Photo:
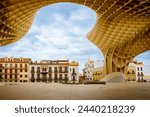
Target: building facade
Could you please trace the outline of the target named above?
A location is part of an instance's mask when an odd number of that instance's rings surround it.
[[[126,74],[126,81],[143,81],[144,79],[143,67],[143,63],[142,62],[132,61],[131,63],[130,61]]]
[[[11,58],[5,57],[4,58],[0,58],[0,82],[59,82],[63,83],[74,82],[78,82],[79,80],[79,71],[78,66],[79,68],[79,63],[75,61],[68,62],[70,61],[68,60],[43,60],[39,62],[31,62],[33,61],[29,58],[17,58],[9,57]]]
[[[30,78],[31,82],[59,82],[64,83],[62,82],[67,83],[73,81],[73,82],[77,82],[79,80],[78,75],[79,74],[78,71],[78,66],[79,66],[78,62],[75,61],[69,62],[69,60],[44,60],[40,62],[34,62],[30,63]]]
[[[98,68],[94,68],[93,71],[93,81],[100,81],[102,79],[102,75],[103,67],[96,67]]]
[[[17,58],[9,57],[11,58],[5,57],[4,58],[0,58],[0,78],[1,82],[29,82],[29,78],[28,74],[29,76],[28,72],[29,74],[29,64],[31,61],[31,59],[29,58]]]
[[[78,83],[79,81],[79,67],[78,69],[79,63],[76,61],[71,61],[69,64],[69,82],[74,82]]]
[[[93,70],[95,69],[96,70],[95,68],[103,67],[103,61],[101,60],[93,60],[89,58],[87,62],[85,64],[85,68],[83,70],[83,76],[84,76],[86,81],[91,81],[96,80],[94,79],[93,78]],[[95,76],[94,77],[95,78],[97,77]],[[95,74],[94,72],[94,76]]]
[[[85,64],[84,72],[85,80],[88,81],[92,81],[93,79],[93,73],[92,73],[94,66],[94,60],[90,59],[88,59],[88,60]]]

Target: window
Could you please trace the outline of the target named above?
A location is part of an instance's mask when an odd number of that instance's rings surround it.
[[[46,68],[42,68],[42,71],[47,71],[47,69]]]
[[[60,78],[62,78],[62,74],[60,74]]]
[[[20,64],[20,68],[22,68],[22,64]]]
[[[13,68],[13,66],[14,65],[10,64],[10,68]]]
[[[32,74],[32,78],[34,78],[34,74]]]
[[[60,67],[59,70],[62,71],[62,67]]]
[[[12,79],[12,75],[10,75],[10,79]]]
[[[17,68],[17,64],[15,64],[15,68]]]
[[[143,71],[143,68],[141,66],[141,71]]]
[[[65,78],[68,78],[68,74],[65,74]]]
[[[73,72],[75,72],[75,68],[73,68]]]
[[[57,71],[57,67],[55,67],[55,71]]]
[[[49,72],[52,72],[52,68],[50,66],[49,68]]]
[[[65,72],[68,72],[68,67],[65,67]]]
[[[20,69],[20,73],[21,72],[24,70]]]
[[[26,78],[29,76],[25,75]]]
[[[7,68],[7,66],[9,65],[5,64],[5,68]]]
[[[141,76],[144,76],[143,72],[141,72]]]
[[[138,71],[138,76],[140,76],[140,73]]]
[[[139,71],[139,67],[137,67],[138,72]]]
[[[27,72],[27,70],[24,71]]]
[[[22,75],[19,76],[22,78]]]
[[[25,68],[27,68],[27,64],[25,64]]]
[[[132,74],[134,74],[134,71],[132,69]]]
[[[55,78],[57,78],[57,74],[55,74]]]
[[[7,73],[7,69],[5,69],[5,73]]]
[[[49,74],[50,79],[52,76],[52,74]]]
[[[37,67],[38,70],[40,70],[40,67]]]
[[[2,67],[2,64],[0,64],[0,67]]]
[[[10,69],[10,73],[12,73],[12,69]]]
[[[37,78],[40,78],[40,75],[38,73]]]

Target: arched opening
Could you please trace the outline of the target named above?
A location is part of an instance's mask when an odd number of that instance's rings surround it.
[[[4,47],[0,50],[2,56],[25,57],[29,58],[27,57],[33,58],[33,60],[40,60],[47,59],[45,60],[54,59],[66,59],[77,60],[80,64],[80,70],[79,70],[81,73],[85,63],[89,57],[93,58],[94,59],[103,59],[103,56],[101,51],[92,43],[87,39],[86,34],[92,29],[96,22],[97,17],[95,12],[87,7],[82,5],[69,3],[57,3],[42,8],[38,11],[35,17],[32,25],[28,33],[22,39],[15,43]]]

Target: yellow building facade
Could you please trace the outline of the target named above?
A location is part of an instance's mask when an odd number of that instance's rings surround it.
[[[102,75],[103,67],[97,67],[99,68],[94,68],[93,71],[93,81],[99,81],[103,78]]]
[[[133,66],[129,66],[126,74],[126,81],[135,81],[136,79],[136,70]]]
[[[31,61],[31,59],[29,58],[22,58],[4,57],[5,58],[0,58],[0,78],[1,82],[29,82],[29,64]]]

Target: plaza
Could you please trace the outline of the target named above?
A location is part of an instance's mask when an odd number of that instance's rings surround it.
[[[143,53],[150,50],[150,17],[149,13],[150,9],[150,4],[149,0],[93,0],[59,0],[55,1],[51,0],[32,0],[28,1],[20,0],[4,0],[0,2],[0,47],[12,44],[22,39],[34,24],[35,15],[41,8],[58,3],[71,3],[84,6],[93,11],[96,15],[96,23],[86,35],[87,39],[99,49],[101,50],[101,53],[104,58],[103,67],[99,67],[99,69],[95,69],[94,76],[95,74],[95,80],[105,79],[106,85],[98,84],[90,84],[86,85],[82,84],[64,84],[56,83],[58,79],[61,81],[78,81],[78,62],[69,63],[69,62],[61,64],[55,64],[59,61],[45,61],[37,63],[30,63],[30,60],[27,62],[22,59],[16,59],[16,60],[4,58],[0,65],[0,99],[13,100],[85,100],[121,100],[136,99],[134,100],[150,99],[150,82],[132,82],[136,80],[135,75],[139,81],[144,81],[144,77],[142,63],[139,64],[139,67],[135,66],[135,67],[129,65],[134,58]],[[61,25],[52,26],[53,31],[49,31],[49,28],[38,28],[43,30],[38,32],[45,36],[35,36],[27,37],[29,41],[25,41],[27,48],[23,47],[21,42],[13,48],[5,49],[6,48],[1,49],[1,56],[7,55],[10,50],[10,56],[19,45],[18,51],[13,55],[17,55],[22,53],[27,56],[30,55],[38,58],[43,55],[44,60],[46,54],[51,58],[54,56],[61,58],[64,53],[71,50],[72,56],[78,55],[74,57],[79,59],[82,55],[79,52],[83,50],[80,47],[84,46],[83,55],[88,50],[84,44],[78,47],[79,44],[69,47],[71,45],[76,43],[69,40],[67,44],[66,38],[58,32],[58,30],[55,31],[55,27],[60,27]],[[61,28],[66,30],[67,34],[71,30],[79,33],[85,31],[77,28],[75,31],[71,25],[68,31],[67,28]],[[120,81],[123,83],[114,83],[106,82],[110,79],[114,79],[114,81]],[[90,73],[86,79],[92,80],[92,74]],[[50,45],[59,48],[56,52]],[[125,74],[128,78],[126,79],[131,82],[124,82]],[[51,32],[57,34],[52,39]],[[96,53],[89,49],[88,54]],[[92,69],[87,70],[83,70],[88,74]],[[63,18],[59,17],[59,22],[61,22]],[[80,14],[74,12],[76,17]],[[31,83],[30,81],[38,81],[35,83]],[[55,82],[47,83],[48,80],[50,82],[54,80]],[[128,65],[131,69],[127,71]],[[52,41],[57,40],[56,44]],[[97,78],[98,73],[101,77]],[[51,23],[55,24],[53,19]],[[42,19],[41,23],[45,23]],[[45,45],[49,45],[47,49]],[[64,49],[64,52],[59,51]],[[149,61],[149,56],[146,57]],[[48,19],[47,15],[44,16]],[[82,18],[85,15],[81,15]],[[69,24],[67,20],[66,24]],[[37,42],[41,42],[38,45]],[[75,49],[71,48],[75,46]],[[40,33],[45,32],[46,29],[46,33]]]
[[[0,86],[0,99],[3,100],[146,100],[150,99],[150,84],[149,82],[145,83],[129,82],[125,82],[127,83],[107,83],[106,85],[98,84],[85,85],[83,84],[69,84],[51,83],[22,83],[15,85],[10,85]]]

